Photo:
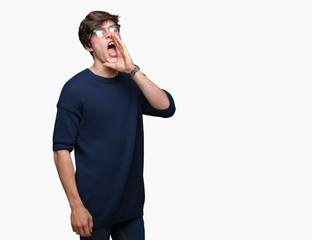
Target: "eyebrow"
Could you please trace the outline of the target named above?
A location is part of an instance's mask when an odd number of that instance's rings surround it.
[[[114,25],[111,25],[107,27],[101,27],[97,29],[100,29],[107,28],[115,26],[118,27],[116,24],[112,24]]]

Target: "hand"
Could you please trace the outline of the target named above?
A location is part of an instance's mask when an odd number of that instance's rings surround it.
[[[90,237],[92,232],[93,224],[92,216],[91,215],[87,209],[83,206],[81,207],[72,208],[71,217],[71,221],[72,229],[75,233],[84,237]]]
[[[122,41],[119,35],[115,33],[112,33],[112,40],[113,40],[116,47],[117,55],[118,56],[111,61],[113,62],[107,62],[103,63],[104,68],[105,67],[108,67],[116,70],[120,72],[130,73],[133,69],[135,67],[134,64],[126,47]]]

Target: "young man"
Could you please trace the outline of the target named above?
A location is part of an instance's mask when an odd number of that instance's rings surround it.
[[[143,240],[144,236],[143,207],[145,198],[143,176],[143,127],[142,114],[166,118],[172,116],[175,111],[175,105],[172,96],[166,90],[161,89],[145,76],[133,62],[120,36],[118,21],[119,16],[100,11],[95,11],[88,14],[79,26],[79,38],[82,44],[91,54],[94,60],[94,64],[80,72],[66,82],[61,92],[57,107],[57,112],[53,136],[53,148],[56,167],[71,208],[71,220],[72,230],[80,235],[80,239],[94,239],[109,240],[110,235],[114,239]],[[75,155],[76,171],[75,173],[70,153],[74,149]]]

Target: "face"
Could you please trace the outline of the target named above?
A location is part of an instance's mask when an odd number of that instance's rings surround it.
[[[113,62],[116,60],[117,56],[116,46],[115,45],[112,38],[112,34],[120,34],[117,32],[110,32],[108,28],[109,27],[116,24],[113,21],[109,20],[110,21],[105,21],[101,26],[101,28],[107,28],[104,30],[100,31],[96,34],[97,33],[93,33],[91,37],[91,48],[87,48],[88,51],[93,52],[95,62],[96,61],[98,61],[102,63],[109,61],[109,62]]]

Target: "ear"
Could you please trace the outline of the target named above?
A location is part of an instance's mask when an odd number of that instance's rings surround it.
[[[90,47],[86,45],[85,44],[85,49],[90,52],[93,52],[94,51],[92,47],[90,45]]]
[[[90,52],[93,52],[93,49],[91,43],[84,45],[85,49]]]

